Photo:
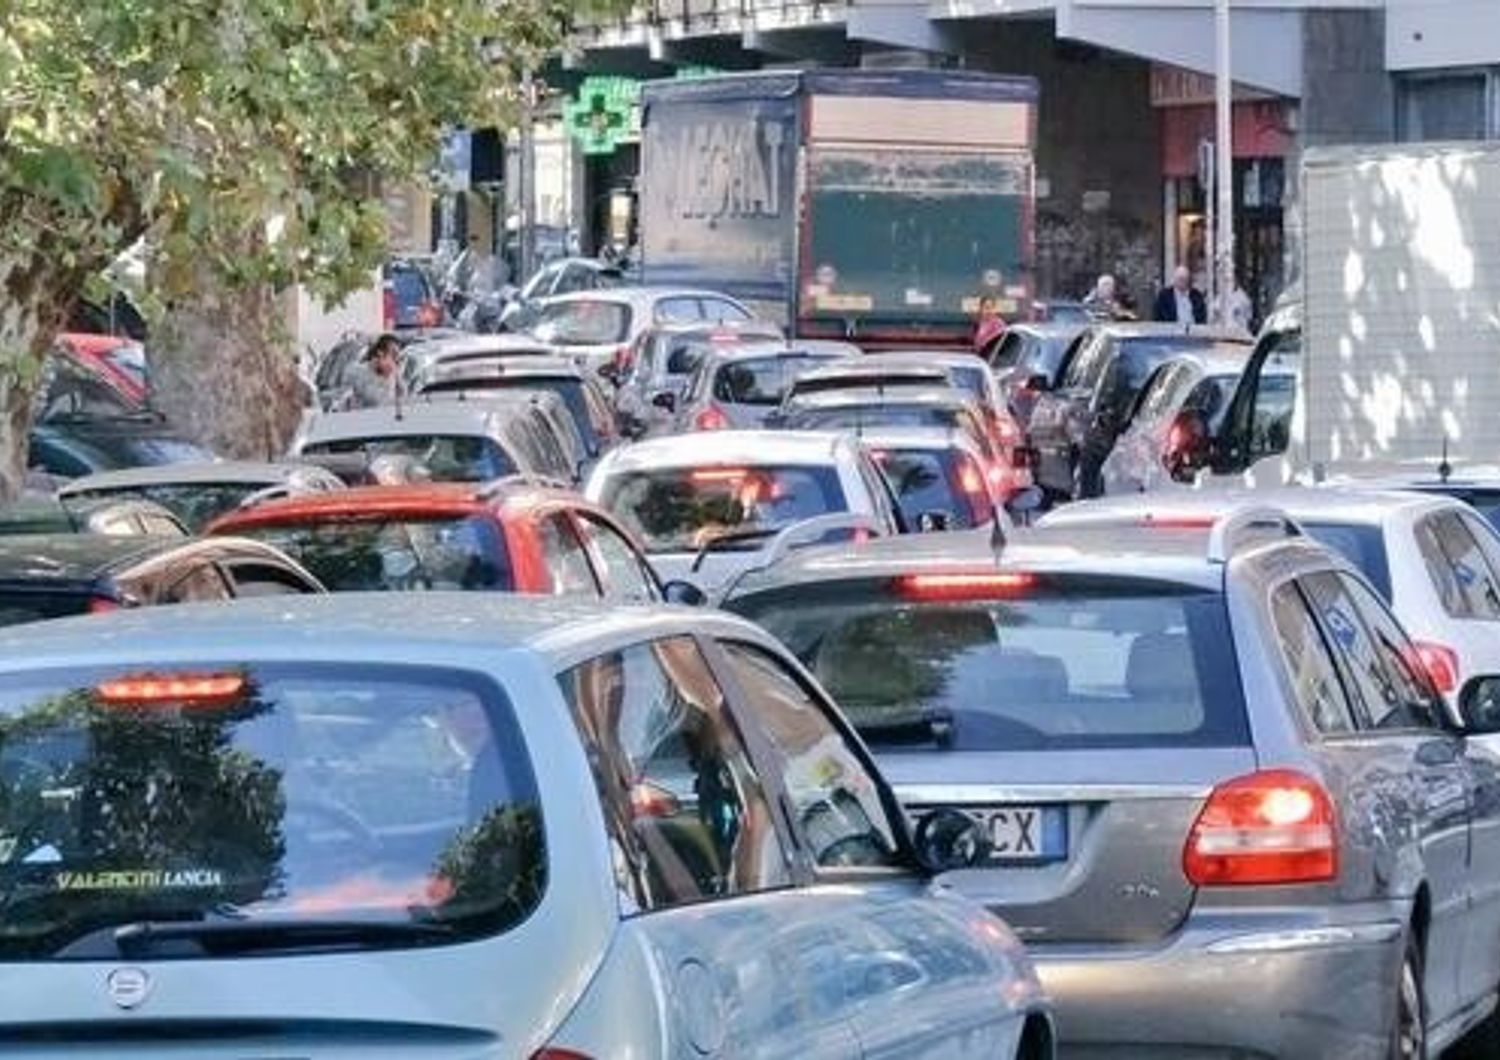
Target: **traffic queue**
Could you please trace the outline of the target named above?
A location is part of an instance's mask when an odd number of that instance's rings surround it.
[[[0,997],[0,1035],[50,1050],[129,1047],[197,1055],[456,1055],[548,1060],[666,1057],[1434,1056],[1462,1039],[1500,1049],[1500,537],[1491,521],[1500,481],[1479,469],[1395,470],[1279,489],[1196,489],[1241,436],[1260,455],[1288,449],[1301,363],[1282,319],[1262,334],[1104,320],[1015,325],[984,350],[884,349],[793,336],[715,291],[617,286],[540,298],[517,334],[405,330],[389,402],[353,408],[351,381],[374,337],[350,337],[316,366],[305,420],[280,464],[220,463],[178,441],[137,394],[109,389],[107,414],[60,396],[35,452],[37,496],[0,515]],[[84,436],[129,440],[113,456]]]

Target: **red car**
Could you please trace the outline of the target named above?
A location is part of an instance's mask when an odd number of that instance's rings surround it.
[[[274,500],[219,518],[206,531],[271,542],[308,567],[330,591],[477,590],[587,596],[634,603],[661,600],[661,586],[635,539],[610,515],[574,492],[508,479],[481,486],[453,483],[369,487]]]
[[[74,356],[83,367],[100,377],[132,403],[144,405],[148,396],[144,368],[144,357],[139,344],[127,337],[68,332],[57,336],[57,345]]]

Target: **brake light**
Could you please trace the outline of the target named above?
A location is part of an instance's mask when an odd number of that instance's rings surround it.
[[[694,417],[693,424],[695,430],[708,431],[728,429],[730,425],[728,418],[716,406],[710,405],[705,408]]]
[[[116,611],[121,608],[120,602],[110,597],[96,596],[90,598],[88,606],[89,614],[101,614]]]
[[[1015,445],[1021,441],[1021,431],[1013,419],[1004,413],[997,413],[995,417],[995,426],[997,435],[1001,443],[1006,446]]]
[[[531,1055],[530,1060],[593,1060],[586,1054],[572,1050],[553,1047],[545,1047]]]
[[[896,579],[896,590],[899,595],[911,600],[944,602],[1001,598],[1021,594],[1035,586],[1035,575],[1023,572],[977,572],[973,573],[924,574],[903,575]]]
[[[693,470],[690,474],[690,478],[697,483],[736,482],[744,479],[750,472],[745,468],[710,468]]]
[[[419,326],[426,328],[437,328],[441,322],[441,309],[438,303],[431,301],[424,301],[419,309],[418,318]]]
[[[247,686],[246,678],[239,674],[182,674],[164,675],[140,674],[100,682],[94,689],[95,698],[102,704],[121,707],[171,705],[211,707],[222,706],[237,700],[244,694]]]
[[[397,315],[397,302],[395,292],[388,288],[383,291],[382,304],[382,314],[384,330],[389,330],[395,327]]]
[[[615,349],[613,356],[613,364],[621,375],[628,374],[632,367],[635,357],[635,348],[629,344],[622,344]]]
[[[1180,515],[1176,516],[1155,516],[1148,514],[1142,518],[1141,524],[1147,527],[1159,529],[1202,530],[1212,529],[1216,521],[1214,517],[1208,516]]]
[[[1458,655],[1454,650],[1444,645],[1428,642],[1417,642],[1414,646],[1421,668],[1426,672],[1438,692],[1446,695],[1454,692],[1458,689],[1460,667]]]
[[[1336,816],[1332,801],[1320,782],[1293,770],[1265,770],[1232,780],[1215,788],[1191,829],[1183,856],[1184,874],[1197,886],[1280,885],[1331,881],[1338,876]]]

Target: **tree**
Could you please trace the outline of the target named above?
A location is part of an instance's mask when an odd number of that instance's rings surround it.
[[[385,250],[380,184],[426,179],[444,128],[506,126],[523,69],[537,69],[560,44],[571,19],[615,0],[39,0],[10,0],[0,12],[0,500],[17,494],[24,476],[32,403],[46,352],[86,286],[119,254],[143,241],[150,249],[148,304],[161,307],[180,299],[199,310],[185,334],[165,332],[168,352],[193,351],[196,361],[169,360],[164,372],[170,393],[192,389],[209,401],[244,388],[252,414],[235,431],[252,439],[241,448],[272,447],[292,367],[274,356],[277,299],[298,282],[323,297],[338,298],[363,284]],[[200,330],[205,310],[235,330],[230,344]],[[262,403],[275,413],[253,414]]]

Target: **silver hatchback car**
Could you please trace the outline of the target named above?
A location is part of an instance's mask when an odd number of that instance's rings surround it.
[[[1055,1003],[1062,1054],[1162,1058],[1428,1058],[1493,1010],[1500,968],[1500,763],[1447,718],[1407,636],[1369,583],[1341,558],[1302,537],[1282,514],[1249,508],[1208,523],[1019,531],[996,558],[988,534],[921,535],[793,554],[777,568],[746,578],[727,605],[782,638],[849,713],[914,816],[946,806],[961,812],[944,826],[971,833],[975,867],[955,875],[958,887],[1005,917],[1025,942]],[[1469,732],[1495,731],[1500,681],[1477,677],[1465,692]]]
[[[253,1057],[544,1060],[707,1058],[1051,1058],[1051,1019],[1025,954],[1005,924],[920,871],[898,807],[859,743],[804,672],[765,632],[729,616],[448,594],[354,596],[108,616],[37,626],[0,643],[0,1034],[8,1057]]]

